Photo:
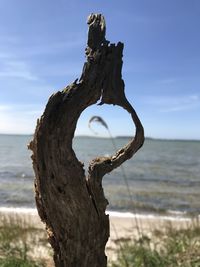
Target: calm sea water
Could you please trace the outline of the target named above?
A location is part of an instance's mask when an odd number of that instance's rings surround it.
[[[116,169],[110,174],[105,176],[103,182],[105,194],[110,203],[107,209],[118,211],[129,211],[141,213],[156,213],[160,212],[173,213],[189,213],[200,214],[200,141],[176,141],[154,140],[146,140],[142,149],[130,160],[124,164],[125,175],[131,192],[133,201],[131,201],[124,180],[124,176],[121,168]],[[33,184],[34,174],[32,168],[32,163],[30,158],[31,152],[27,150],[27,145],[33,136],[18,136],[0,135],[0,207],[16,207],[31,208],[35,207],[34,199]],[[114,150],[111,140],[102,138],[75,137],[73,145],[78,158],[85,163],[85,169],[89,161],[96,156],[103,156],[113,154]],[[120,147],[129,141],[125,138],[115,138],[116,145]]]

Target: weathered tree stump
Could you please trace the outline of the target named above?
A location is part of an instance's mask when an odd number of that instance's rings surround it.
[[[123,44],[119,42],[117,45],[108,43],[105,38],[105,22],[104,17],[100,14],[91,14],[88,19],[89,31],[86,52],[87,61],[84,65],[81,78],[75,81],[63,90],[56,93],[51,96],[46,106],[44,113],[38,121],[34,136],[29,146],[33,153],[32,157],[35,174],[35,196],[37,208],[42,221],[46,224],[46,229],[48,234],[49,240],[54,252],[54,261],[56,267],[103,267],[107,266],[107,259],[105,255],[105,246],[109,237],[109,217],[105,213],[108,202],[105,198],[102,186],[102,177],[119,166],[126,160],[131,158],[143,144],[144,140],[144,132],[140,121],[135,111],[126,98],[124,92],[124,82],[121,76]],[[118,151],[115,155],[108,157],[100,157],[91,161],[88,171],[88,177],[85,176],[83,165],[77,158],[72,148],[72,141],[79,116],[88,106],[96,103],[100,99],[100,105],[106,103],[120,106],[130,113],[136,128],[135,136],[132,141]]]

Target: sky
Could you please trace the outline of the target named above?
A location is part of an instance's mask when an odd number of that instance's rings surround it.
[[[33,134],[37,119],[41,116],[50,95],[60,90],[80,76],[85,58],[84,53],[87,37],[87,16],[91,13],[101,13],[105,16],[107,29],[106,38],[113,43],[120,41],[124,43],[123,72],[126,96],[136,110],[142,122],[146,137],[174,139],[200,139],[200,0],[192,0],[87,0],[0,0],[0,133],[19,134]],[[134,135],[134,127],[129,114],[116,106],[105,105],[100,107],[95,105],[90,107],[83,112],[78,122],[76,135],[93,135],[88,126],[88,122],[92,115],[101,116],[108,124],[113,135]],[[100,136],[107,136],[105,129],[97,124],[92,126]]]

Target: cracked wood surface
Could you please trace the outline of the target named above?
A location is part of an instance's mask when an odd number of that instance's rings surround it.
[[[105,213],[108,202],[105,197],[102,186],[102,179],[105,174],[110,172],[135,154],[144,142],[144,131],[141,123],[134,109],[126,98],[124,91],[124,82],[121,74],[123,45],[120,41],[117,45],[109,43],[105,38],[106,27],[104,17],[100,14],[91,14],[88,18],[88,26],[89,26],[87,47],[85,52],[87,60],[83,67],[81,77],[65,88],[51,96],[41,117],[38,121],[33,139],[28,147],[33,151],[32,157],[35,174],[35,196],[37,208],[42,221],[46,224],[46,228],[51,245],[54,251],[54,261],[56,267],[107,267],[107,259],[105,253],[105,246],[109,237],[109,217]],[[107,157],[99,157],[91,161],[88,171],[88,176],[86,177],[82,163],[77,158],[72,148],[72,142],[78,119],[82,112],[88,107],[98,102],[100,101],[99,105],[108,104],[117,105],[125,109],[131,116],[136,129],[134,138],[114,155]]]

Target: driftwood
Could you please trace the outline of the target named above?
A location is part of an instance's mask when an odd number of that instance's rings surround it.
[[[121,76],[123,44],[119,42],[117,45],[109,43],[105,38],[105,22],[104,17],[100,14],[91,14],[88,19],[89,30],[86,52],[87,61],[84,65],[81,77],[65,88],[51,96],[46,106],[44,113],[38,121],[34,136],[29,146],[33,153],[32,157],[35,174],[35,196],[37,208],[42,221],[46,224],[46,228],[50,243],[53,249],[55,266],[60,267],[103,267],[107,266],[107,258],[105,255],[105,246],[109,237],[109,217],[105,213],[108,202],[105,198],[102,186],[102,177],[119,166],[125,161],[133,156],[142,145],[144,141],[144,132],[140,121],[135,111],[131,105],[126,99],[124,91],[124,82]],[[87,107],[100,101],[99,105],[106,104],[118,105],[128,111],[131,115],[136,128],[135,136],[131,141],[114,155],[109,157],[100,157],[91,161],[88,171],[88,177],[85,176],[83,165],[77,158],[72,148],[72,141],[79,116]]]

